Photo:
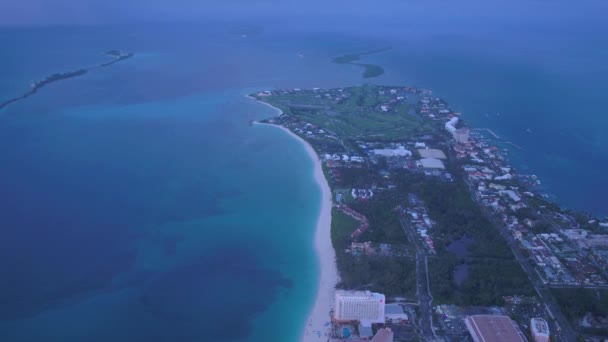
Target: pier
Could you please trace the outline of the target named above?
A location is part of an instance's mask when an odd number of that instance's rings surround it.
[[[494,138],[499,139],[500,137],[494,132],[490,129],[488,128],[477,128],[474,130],[482,131],[486,131],[494,137]]]
[[[510,145],[520,150],[524,150],[523,149],[522,147],[511,142],[507,142],[509,141],[505,142],[505,143]]]

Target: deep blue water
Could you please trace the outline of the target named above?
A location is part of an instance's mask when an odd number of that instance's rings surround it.
[[[0,43],[19,41],[10,49],[0,49],[0,97],[16,96],[30,82],[51,73],[74,69],[103,61],[102,52],[113,47],[133,51],[137,57],[75,79],[52,84],[30,98],[0,111],[0,227],[0,338],[9,341],[202,341],[268,341],[268,328],[283,342],[297,339],[314,296],[317,268],[312,243],[319,196],[304,149],[282,132],[271,127],[250,126],[248,121],[273,115],[272,111],[243,97],[256,89],[291,87],[329,87],[364,83],[360,68],[329,63],[332,55],[392,45],[394,50],[364,60],[383,64],[387,73],[371,82],[429,87],[459,110],[474,126],[490,128],[525,149],[513,154],[513,162],[523,171],[539,174],[550,193],[567,206],[606,214],[606,180],[601,173],[608,167],[607,122],[603,110],[606,46],[587,32],[540,32],[521,40],[521,32],[501,31],[446,34],[424,27],[382,34],[305,33],[272,27],[249,39],[226,33],[225,27],[178,26],[18,29],[0,29]]]
[[[137,52],[137,57],[82,77],[53,84],[35,95],[4,110],[0,122],[0,176],[3,237],[0,241],[0,337],[12,341],[135,341],[266,340],[268,327],[288,341],[298,338],[316,291],[317,269],[312,243],[319,197],[312,175],[312,164],[302,147],[281,131],[270,127],[250,126],[248,121],[275,115],[271,110],[243,97],[257,86],[271,87],[300,73],[315,80],[323,71],[304,72],[295,52],[280,48],[260,52],[241,39],[215,32],[209,33],[207,43],[197,46],[174,40],[177,34],[151,28],[125,35],[119,29],[101,29],[25,31],[4,33],[22,35],[21,47],[4,53],[6,80],[24,79],[20,87],[3,84],[2,97],[17,93],[38,76],[104,61],[101,52],[116,46]],[[279,76],[255,65],[274,52],[289,72]],[[60,55],[61,47],[77,43],[84,49],[76,53],[69,47]],[[247,49],[253,50],[246,61],[238,55]],[[44,43],[55,37],[68,37],[50,44]]]
[[[608,198],[604,189],[608,189],[608,178],[601,176],[608,167],[608,117],[604,113],[604,103],[608,85],[604,80],[608,77],[608,68],[605,62],[608,55],[607,25],[591,30],[582,23],[576,27],[566,26],[547,31],[507,31],[442,34],[414,31],[411,39],[405,38],[393,52],[377,56],[369,60],[390,65],[382,82],[415,84],[433,90],[436,95],[447,100],[453,108],[464,113],[464,118],[472,127],[490,128],[504,140],[520,145],[524,150],[511,149],[511,160],[520,173],[539,175],[543,183],[543,191],[568,208],[589,211],[600,216],[608,214]]]

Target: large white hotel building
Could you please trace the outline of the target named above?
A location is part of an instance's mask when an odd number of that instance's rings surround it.
[[[385,323],[385,295],[368,291],[342,291],[340,290],[335,292],[335,307],[334,318],[339,321],[358,321],[364,324],[381,323]]]

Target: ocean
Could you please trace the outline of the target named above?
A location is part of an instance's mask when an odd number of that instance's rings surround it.
[[[258,87],[269,88],[291,79],[291,75],[266,74],[253,52],[243,64],[238,54],[246,49],[256,50],[252,43],[222,32],[209,33],[209,44],[192,47],[186,42],[175,42],[172,35],[159,37],[163,30],[145,29],[128,38],[118,29],[95,29],[24,32],[20,50],[3,51],[2,60],[8,61],[3,80],[30,79],[18,88],[3,84],[3,97],[19,91],[38,76],[105,61],[102,51],[112,48],[127,48],[138,56],[82,77],[52,84],[31,97],[4,109],[0,123],[0,179],[3,235],[0,244],[0,334],[2,341],[202,341],[266,341],[269,327],[282,340],[297,340],[313,302],[318,278],[313,239],[320,196],[304,146],[276,128],[250,125],[250,121],[276,115],[273,110],[244,97]],[[297,54],[277,48],[277,60],[293,58],[282,64],[303,75]],[[82,44],[83,51],[60,47],[76,43]],[[236,71],[240,68],[253,70],[248,75]]]
[[[243,35],[224,25],[160,25],[0,29],[0,43],[19,42],[0,52],[0,97],[5,98],[20,94],[29,83],[47,75],[104,62],[107,49],[122,49],[136,53],[135,57],[77,78],[54,83],[27,99],[0,110],[0,199],[2,236],[0,240],[0,337],[1,341],[296,341],[314,300],[318,277],[313,238],[320,195],[312,174],[312,163],[301,145],[276,128],[250,125],[250,121],[276,115],[272,110],[244,97],[259,89],[294,87],[332,87],[372,83],[420,86],[431,89],[457,109],[472,126],[488,128],[524,149],[512,151],[513,164],[521,171],[541,176],[545,189],[568,207],[606,214],[608,184],[602,173],[608,165],[607,124],[601,99],[606,89],[605,45],[579,40],[576,35],[534,38],[538,45],[498,32],[485,39],[477,34],[444,35],[424,28],[384,34],[371,32],[364,35],[268,28]],[[336,55],[387,46],[393,50],[364,58],[364,62],[381,64],[387,73],[375,79],[363,79],[357,66],[331,64],[330,59]],[[573,41],[578,48],[563,51]]]

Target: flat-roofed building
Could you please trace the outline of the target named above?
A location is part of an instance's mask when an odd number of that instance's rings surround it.
[[[357,321],[367,326],[373,323],[384,323],[385,319],[385,295],[368,291],[345,291],[341,290],[335,292],[335,309],[334,318],[338,321]]]
[[[385,313],[386,321],[395,322],[397,322],[408,321],[408,317],[404,310],[402,306],[398,304],[386,304],[385,307]]]
[[[406,149],[402,148],[398,148],[394,149],[374,149],[373,152],[376,155],[387,157],[410,157],[412,156],[412,152]]]
[[[500,315],[473,315],[465,318],[465,323],[471,336],[475,342],[526,342],[526,339],[523,334],[519,329],[515,322],[511,320],[508,316]]]
[[[442,161],[438,159],[432,158],[424,158],[419,161],[421,165],[423,168],[432,169],[445,169],[445,167]]]
[[[443,159],[447,159],[446,155],[445,154],[442,150],[438,149],[417,149],[418,153],[420,154],[422,158],[428,158]]]
[[[532,337],[534,338],[534,342],[550,342],[549,328],[547,323],[545,319],[539,318],[532,318],[531,321],[530,326]]]

